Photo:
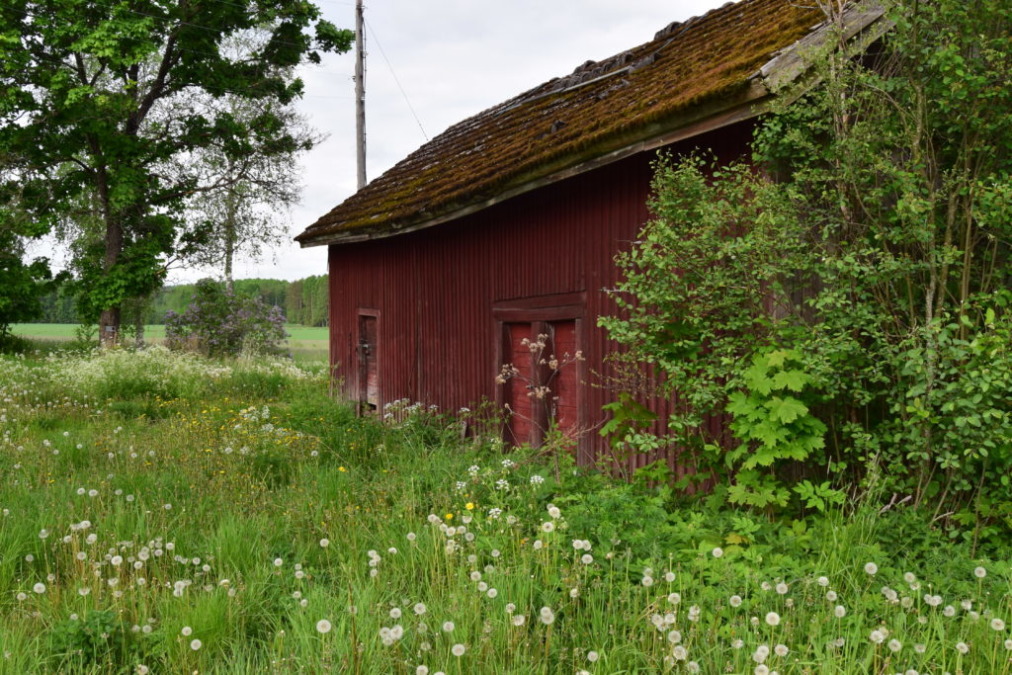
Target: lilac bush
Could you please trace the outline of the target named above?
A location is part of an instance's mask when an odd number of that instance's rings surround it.
[[[167,345],[172,349],[194,348],[209,356],[235,356],[243,352],[276,353],[281,352],[281,343],[289,336],[284,328],[286,318],[277,306],[268,307],[260,298],[236,294],[225,285],[206,278],[198,283],[190,304],[182,314],[168,310],[165,320]]]

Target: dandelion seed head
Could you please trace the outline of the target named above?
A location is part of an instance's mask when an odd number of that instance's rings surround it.
[[[775,626],[779,625],[781,619],[779,615],[775,612],[772,611],[766,614],[765,619],[766,623],[771,626]]]
[[[195,639],[190,642],[190,649],[194,651],[198,651],[202,646],[202,641],[199,639]]]
[[[974,569],[974,576],[980,579],[986,578],[987,571],[983,566],[979,566]]]
[[[453,645],[451,649],[451,653],[455,656],[460,657],[465,653],[466,649],[464,645],[459,643]]]
[[[321,634],[325,634],[331,631],[332,625],[330,621],[326,619],[322,619],[317,622],[316,626],[316,630]]]

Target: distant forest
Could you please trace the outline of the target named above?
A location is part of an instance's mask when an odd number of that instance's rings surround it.
[[[266,304],[280,306],[289,323],[310,326],[327,326],[328,287],[326,275],[318,275],[291,282],[273,279],[243,279],[233,281],[236,294],[259,296]],[[194,283],[164,287],[141,305],[145,324],[164,324],[166,312],[170,310],[180,313],[186,310],[194,291]],[[79,323],[73,297],[63,289],[42,298],[43,313],[36,323]]]

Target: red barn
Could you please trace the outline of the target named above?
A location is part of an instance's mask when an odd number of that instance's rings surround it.
[[[349,398],[377,408],[402,397],[453,411],[487,397],[513,409],[507,440],[537,442],[548,420],[580,438],[578,460],[590,461],[602,442],[593,430],[601,425],[610,393],[595,383],[608,370],[604,358],[613,347],[596,318],[617,311],[606,290],[616,285],[615,254],[633,242],[646,219],[652,160],[661,147],[675,154],[708,147],[724,158],[738,157],[746,150],[755,121],[779,84],[803,74],[805,45],[821,42],[829,31],[820,10],[788,0],[740,0],[688,21],[667,26],[651,41],[603,61],[585,63],[569,75],[555,79],[450,127],[324,216],[296,238],[303,246],[329,246],[331,360]],[[537,341],[538,334],[547,336],[543,356],[581,353],[584,359],[560,368],[555,376],[533,357],[526,340]],[[847,37],[861,34],[881,12],[853,10],[844,17]],[[512,363],[520,375],[500,385],[495,381],[502,365]],[[550,388],[542,407],[527,385],[539,380]]]

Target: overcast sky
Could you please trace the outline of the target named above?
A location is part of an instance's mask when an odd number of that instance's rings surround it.
[[[587,60],[600,60],[650,40],[656,32],[672,21],[682,21],[724,4],[723,0],[487,0],[377,0],[366,4],[366,80],[367,178],[374,178],[427,141],[443,131],[449,126],[554,77],[565,75]],[[303,201],[289,216],[292,237],[355,192],[354,57],[350,54],[324,56],[324,64],[303,70],[307,92],[300,106],[312,125],[329,137],[303,159]],[[326,247],[301,248],[293,241],[259,264],[238,263],[235,276],[295,279],[326,272]],[[340,27],[354,27],[354,0],[316,0],[327,18]],[[189,282],[207,274],[179,269],[170,275],[169,283]]]

